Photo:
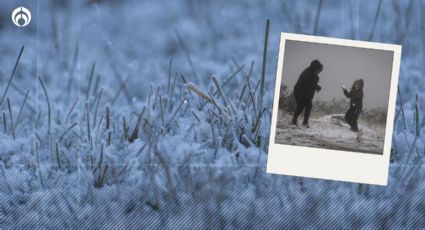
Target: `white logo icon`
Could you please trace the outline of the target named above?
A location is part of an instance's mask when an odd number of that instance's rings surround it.
[[[15,25],[19,27],[24,27],[28,25],[31,21],[31,12],[26,8],[22,6],[21,6],[17,8],[12,12],[12,20]]]

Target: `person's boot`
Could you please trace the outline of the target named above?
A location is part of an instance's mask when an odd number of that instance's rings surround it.
[[[310,127],[308,123],[303,123],[303,125],[302,123],[303,127],[307,128],[311,128]]]
[[[353,131],[355,132],[359,132],[358,125],[357,121],[355,121],[353,127]]]
[[[291,122],[291,125],[299,127],[298,126],[297,121],[293,119]]]

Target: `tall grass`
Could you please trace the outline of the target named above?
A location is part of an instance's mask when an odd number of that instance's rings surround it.
[[[0,107],[3,104],[4,100],[5,99],[9,89],[14,77],[23,52],[25,47],[23,45],[20,51],[14,66],[13,70],[11,74],[8,82],[5,89],[0,101]]]

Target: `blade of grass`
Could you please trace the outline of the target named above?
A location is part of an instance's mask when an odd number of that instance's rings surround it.
[[[68,113],[65,121],[65,125],[68,124],[69,120],[73,110],[74,110],[75,107],[79,100],[79,97],[77,97],[75,101],[71,107]]]
[[[88,101],[89,100],[90,92],[91,87],[92,83],[95,70],[96,64],[97,63],[93,62],[91,68],[90,72],[89,77],[88,85],[86,91],[86,101]]]
[[[380,15],[382,3],[382,0],[379,0],[379,1],[375,15],[375,17],[372,25],[373,25],[370,33],[368,39],[370,41],[372,40],[374,35],[377,23],[378,20]]]
[[[168,76],[167,93],[168,97],[169,97],[166,101],[164,108],[168,108],[168,104],[170,100],[170,94],[171,84],[171,80],[172,64],[172,57],[170,57],[168,72]]]
[[[7,133],[7,120],[5,119],[7,119],[6,116],[5,112],[2,113],[3,128],[5,133]]]
[[[186,98],[183,98],[183,99],[173,114],[167,123],[167,124],[171,124],[169,123],[173,120],[177,113],[178,113],[185,102],[186,100]]]
[[[19,54],[17,59],[11,75],[9,79],[8,83],[6,87],[2,97],[0,101],[0,107],[3,103],[5,98],[11,84],[15,74],[17,68],[23,52],[24,50],[24,46],[22,46],[22,47]]]
[[[91,141],[91,133],[90,118],[90,112],[89,103],[87,100],[86,105],[86,117],[87,133],[88,141]]]
[[[159,94],[160,88],[160,86],[157,87],[156,95],[155,96],[153,105],[152,110],[155,111],[156,106]]]
[[[222,88],[229,82],[240,72],[241,72],[245,65],[244,64],[242,65],[228,78],[223,82],[221,86]]]
[[[420,116],[419,111],[420,107],[420,103],[418,94],[416,94],[415,109],[415,118],[416,132],[416,136],[419,137],[420,133],[420,126],[419,122]]]
[[[27,100],[29,94],[29,90],[27,90],[27,92],[23,101],[21,105],[17,120],[15,125],[15,129],[17,129],[21,116],[22,113]]]
[[[124,140],[128,140],[128,129],[126,120],[124,116],[122,118],[123,125],[124,139]]]
[[[173,98],[175,86],[178,74],[177,72],[174,77],[174,78],[170,91],[168,103],[168,111],[171,112],[173,108]]]
[[[95,111],[93,119],[93,128],[95,128],[97,117],[98,109],[101,99],[103,92],[103,88],[101,88],[101,90],[99,94],[95,109]]]
[[[144,114],[146,109],[146,107],[143,107],[142,111],[140,112],[138,117],[137,120],[136,124],[132,132],[132,133],[129,138],[129,142],[131,143],[135,141],[137,139],[138,135],[139,128]]]
[[[186,86],[186,87],[198,95],[202,98],[211,103],[213,103],[213,102],[210,97],[211,96],[209,96],[193,84],[192,83],[188,83],[184,85]]]
[[[229,105],[228,104],[228,101],[224,94],[218,81],[215,76],[212,76],[213,83],[214,83],[220,96],[223,100],[225,106]]]
[[[47,104],[48,114],[48,135],[46,136],[50,137],[51,133],[51,109],[49,97],[45,86],[40,76],[39,78],[38,78],[41,85],[43,89],[45,96]]]
[[[56,155],[57,163],[60,170],[62,168],[60,156],[60,152],[58,143],[56,142]]]
[[[111,143],[111,137],[110,122],[110,109],[108,105],[106,108],[106,124],[107,136],[108,134],[107,138],[107,142],[109,146]]]
[[[9,97],[7,99],[7,103],[9,112],[10,124],[13,138],[16,139],[15,132],[13,117],[12,109],[11,107],[11,103]]]
[[[268,43],[269,29],[270,25],[270,21],[271,20],[267,19],[266,24],[265,36],[264,43],[263,56],[262,69],[261,82],[260,95],[260,99],[261,103],[259,104],[262,104],[262,99],[264,95],[265,91],[265,85],[266,71],[267,53]]]
[[[59,143],[62,142],[63,139],[67,133],[71,130],[77,125],[78,125],[78,122],[74,122],[76,123],[73,123],[70,127],[66,129],[60,137],[59,139]]]
[[[12,88],[16,90],[19,94],[25,97],[26,93],[26,92],[22,90],[22,89],[13,82],[12,81],[11,86]],[[27,103],[26,106],[34,113],[36,113],[36,111],[34,107],[30,104]],[[31,100],[31,96],[28,95],[28,96],[27,100]]]
[[[165,125],[164,118],[163,106],[163,102],[161,94],[159,96],[160,104],[160,108],[161,118],[162,126],[163,126]]]
[[[321,11],[323,3],[323,0],[319,0],[319,1],[317,8],[315,21],[313,34],[314,32],[315,36],[318,32],[320,19]]]
[[[406,131],[410,131],[408,129],[407,122],[404,111],[404,104],[401,96],[400,87],[398,86],[397,85],[398,89],[398,95],[399,97],[401,110],[404,123],[403,122]]]

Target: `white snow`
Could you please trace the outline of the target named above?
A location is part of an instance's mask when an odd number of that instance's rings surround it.
[[[375,128],[375,129],[370,128],[360,120],[359,123],[359,132],[355,132],[351,131],[349,126],[344,120],[344,114],[332,114],[310,119],[309,124],[310,128],[307,128],[300,125],[298,127],[291,125],[291,117],[287,114],[282,117],[282,111],[279,111],[276,132],[276,143],[293,145],[314,147],[340,150],[353,151],[378,154],[383,154],[384,136],[383,128],[379,129]]]

